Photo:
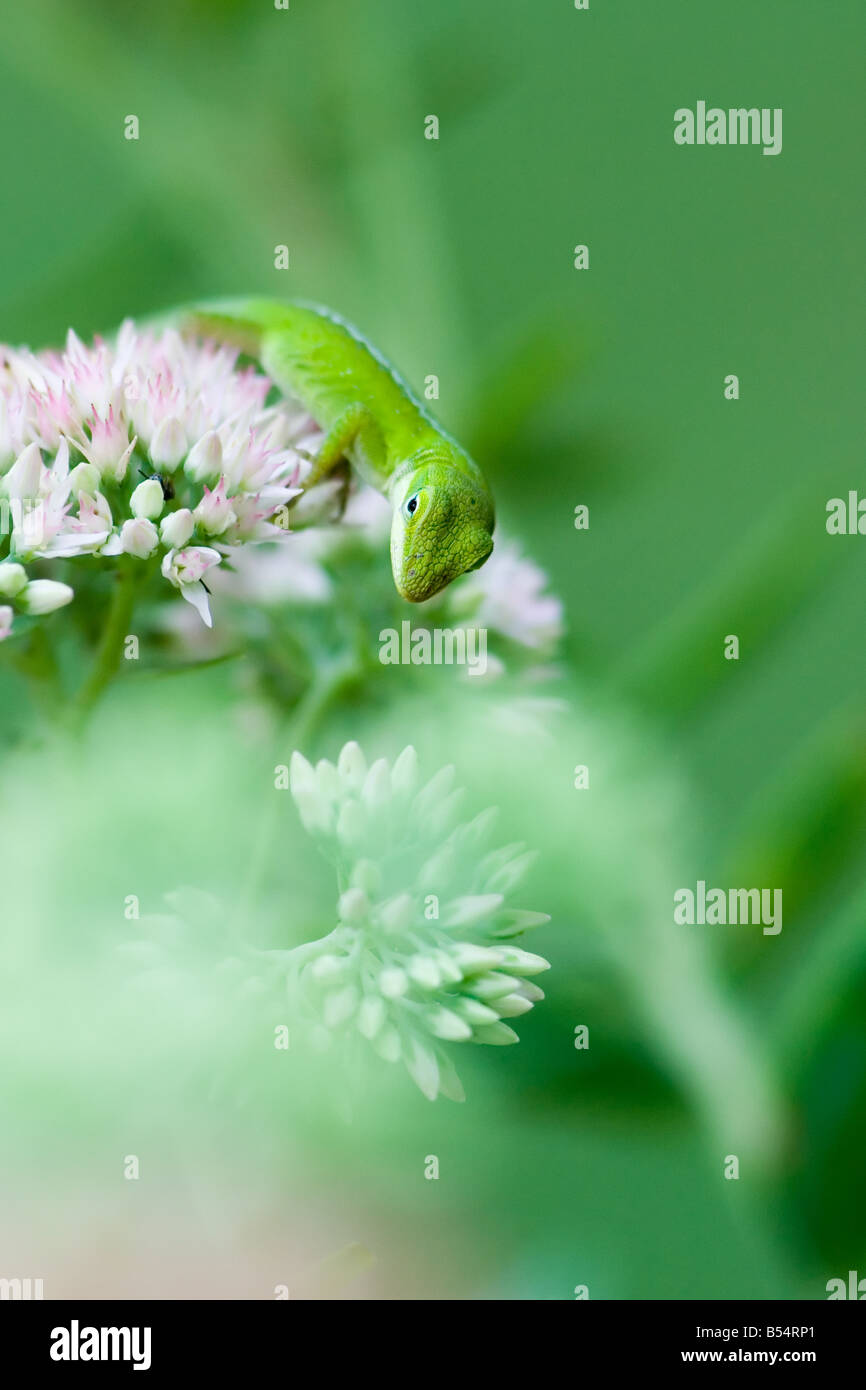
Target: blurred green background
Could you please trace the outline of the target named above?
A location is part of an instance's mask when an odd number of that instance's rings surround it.
[[[862,540],[825,534],[825,502],[858,486],[862,395],[862,56],[866,25],[859,0],[704,3],[538,3],[293,0],[287,13],[261,3],[153,3],[143,7],[38,2],[4,16],[0,61],[6,215],[0,225],[2,338],[37,347],[202,296],[259,292],[321,300],[357,322],[416,386],[437,373],[442,421],[470,445],[494,483],[501,522],[545,568],[567,608],[562,714],[542,736],[507,733],[417,692],[391,711],[347,706],[316,750],[334,756],[344,735],[395,753],[410,735],[437,765],[453,757],[473,792],[506,805],[517,834],[545,849],[529,906],[555,914],[538,948],[553,960],[547,1000],[524,1026],[520,1048],[473,1060],[469,1104],[459,1109],[399,1095],[350,1131],[286,1114],[262,1149],[241,1122],[197,1156],[198,1182],[215,1184],[214,1290],[255,1294],[297,1244],[305,1264],[356,1238],[376,1252],[374,1271],[347,1291],[372,1296],[568,1298],[580,1283],[596,1298],[823,1297],[826,1280],[866,1266],[861,1146],[866,1118],[866,716]],[[213,757],[237,691],[224,670],[173,685],[170,706],[144,689],[113,693],[87,779],[65,782],[47,754],[11,751],[4,796],[7,926],[63,917],[65,941],[101,915],[93,868],[103,861],[116,900],[143,850],[154,893],[194,876],[229,887],[249,853],[243,809],[256,803],[255,771],[241,745]],[[152,1293],[182,1246],[176,1296],[195,1296],[201,1230],[154,1223],[104,1195],[103,1245],[88,1245],[86,1289]],[[57,1192],[57,1230],[81,1240],[70,1192],[89,1190],[104,1108],[48,1126],[37,1086],[26,1132],[59,1167],[32,1197],[34,1212]],[[670,894],[696,881],[784,888],[784,931],[775,939],[750,928],[674,928]],[[696,103],[784,108],[784,152],[776,159],[751,148],[679,149],[672,140],[674,109]],[[25,1223],[16,1236],[5,1199],[7,1258],[50,1267],[57,1292],[78,1292],[83,1269]],[[46,821],[56,828],[56,898],[29,898]],[[141,763],[164,771],[163,801],[122,795],[123,825],[110,787],[133,787]],[[268,1193],[253,1218],[226,1215],[245,1186]],[[202,824],[183,812],[190,782],[212,808]],[[423,1154],[443,1155],[443,1180],[423,1182]],[[592,792],[570,789],[576,762],[591,764]],[[723,1181],[724,1154],[741,1154],[741,1181]],[[78,1173],[70,1134],[77,1126],[89,1158]],[[7,1131],[2,1148],[12,1172],[24,1159]],[[740,376],[741,400],[723,400],[725,374]],[[576,1023],[590,1025],[589,1052],[571,1046]],[[573,269],[574,244],[589,244],[590,270]],[[726,634],[740,636],[740,661],[722,659]],[[163,1215],[178,1198],[166,1159]],[[589,504],[590,530],[573,530],[576,504]],[[273,269],[274,246],[289,245],[291,269]],[[427,114],[440,117],[439,142],[423,139]],[[126,115],[139,116],[140,140],[122,138]],[[535,825],[520,824],[520,804],[536,806]],[[81,895],[63,889],[64,864]]]

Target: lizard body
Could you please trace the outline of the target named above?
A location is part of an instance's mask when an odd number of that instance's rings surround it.
[[[194,306],[181,324],[200,333],[233,343],[256,360],[282,393],[298,400],[326,434],[304,485],[307,489],[347,465],[387,496],[392,505],[391,556],[395,585],[403,597],[417,603],[436,594],[457,576],[484,563],[492,551],[493,501],[480,469],[455,440],[442,429],[392,367],[353,326],[328,309],[309,303],[253,299],[224,301]]]

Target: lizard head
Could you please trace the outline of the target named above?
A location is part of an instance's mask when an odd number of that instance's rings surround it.
[[[435,595],[461,574],[480,567],[492,553],[494,518],[492,500],[483,478],[474,465],[461,466],[445,461],[424,462],[409,474],[395,495],[391,537],[392,570],[398,592],[410,602],[421,602]]]

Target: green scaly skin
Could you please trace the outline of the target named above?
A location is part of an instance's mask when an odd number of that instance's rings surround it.
[[[349,464],[361,478],[379,489],[392,504],[391,555],[394,581],[401,596],[416,603],[432,597],[459,575],[481,566],[491,554],[494,511],[491,494],[479,467],[433,419],[393,369],[357,330],[328,309],[307,303],[252,299],[197,304],[181,316],[180,327],[235,344],[256,360],[284,394],[298,400],[326,434],[305,485],[307,489]]]

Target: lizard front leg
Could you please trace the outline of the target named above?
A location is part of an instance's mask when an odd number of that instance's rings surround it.
[[[329,429],[314,459],[312,468],[303,484],[305,492],[338,471],[343,473],[343,484],[340,490],[338,517],[342,516],[348,497],[352,453],[359,455],[367,468],[378,474],[385,475],[386,448],[380,427],[365,404],[357,402],[348,406]]]

